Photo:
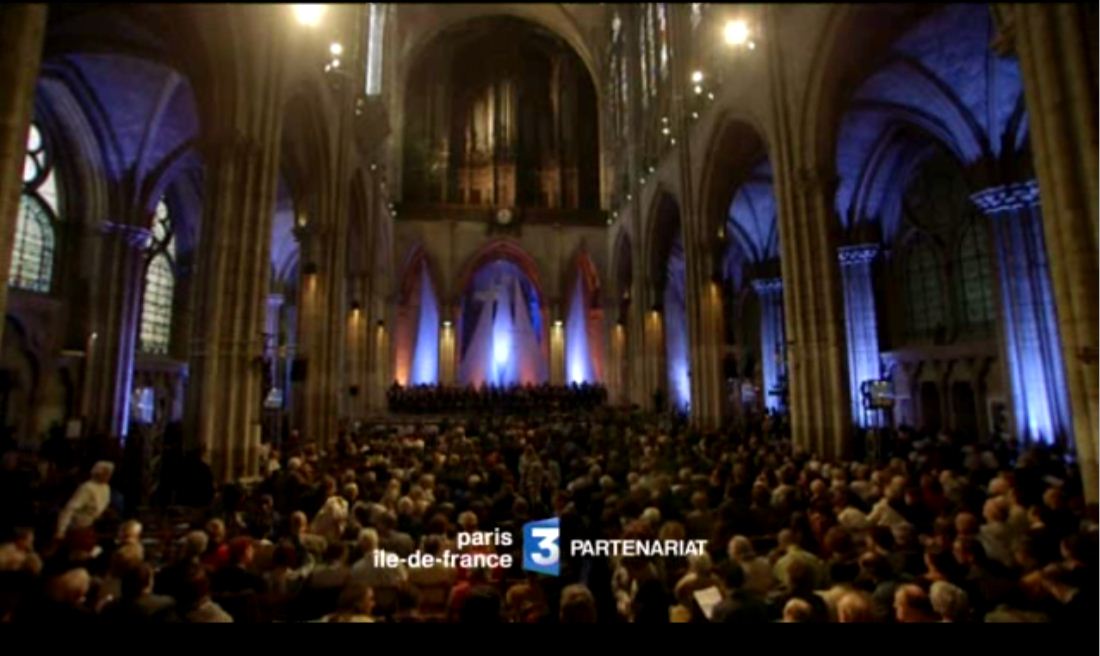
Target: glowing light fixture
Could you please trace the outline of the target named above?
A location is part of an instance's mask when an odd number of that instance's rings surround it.
[[[748,24],[743,19],[727,20],[723,30],[724,37],[727,44],[733,46],[742,46],[748,43],[750,36],[750,32]]]
[[[330,45],[329,50],[332,55],[337,57],[343,54],[344,49],[341,43],[335,42]]]
[[[704,75],[702,71],[693,71],[691,78],[692,82],[696,83],[700,83],[704,79]]]
[[[702,86],[697,84],[694,88],[694,92],[697,96],[698,95],[702,94],[703,90]]]
[[[324,16],[327,11],[327,7],[322,4],[293,4],[292,9],[296,20],[301,24],[308,27],[315,27],[319,25]]]

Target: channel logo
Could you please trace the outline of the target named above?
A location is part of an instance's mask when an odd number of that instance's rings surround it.
[[[523,525],[523,570],[557,577],[560,573],[560,522],[558,517],[530,522]]]

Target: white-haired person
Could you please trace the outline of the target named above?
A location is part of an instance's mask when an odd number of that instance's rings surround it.
[[[968,595],[963,589],[947,581],[936,581],[931,586],[929,596],[933,610],[940,616],[943,622],[953,623],[964,622],[970,618],[970,607]]]
[[[75,553],[91,553],[96,546],[95,524],[109,507],[111,499],[111,489],[109,483],[114,471],[114,464],[107,461],[99,461],[92,468],[90,478],[78,487],[60,513],[57,524],[56,535],[57,540],[67,539],[71,551]]]
[[[728,556],[732,564],[739,565],[744,573],[744,580],[743,589],[762,597],[772,590],[775,585],[775,581],[772,571],[772,567],[767,558],[756,554],[751,542],[746,536],[736,535],[729,541],[727,549]]]

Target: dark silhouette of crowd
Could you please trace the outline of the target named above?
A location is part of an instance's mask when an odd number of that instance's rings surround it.
[[[586,382],[567,385],[535,384],[502,386],[488,385],[475,386],[413,385],[405,387],[395,382],[388,391],[388,404],[391,412],[403,414],[427,414],[497,412],[519,415],[557,410],[566,411],[570,409],[590,410],[607,402],[606,388],[601,385]]]
[[[902,431],[884,444],[875,461],[827,462],[795,449],[773,417],[739,431],[700,432],[664,417],[599,406],[589,410],[512,414],[495,409],[433,423],[376,425],[343,434],[326,447],[306,441],[263,452],[260,481],[211,489],[209,504],[157,506],[121,503],[114,490],[114,464],[106,460],[62,468],[46,453],[5,452],[0,477],[4,513],[0,539],[0,619],[7,622],[96,623],[234,622],[653,622],[1094,622],[1097,615],[1097,531],[1095,508],[1085,508],[1079,474],[1059,450],[1036,445],[1017,451],[1005,442],[957,444],[950,435]],[[574,557],[563,549],[560,577],[523,572],[520,533],[525,522],[559,516],[562,539],[626,538],[706,541],[706,553],[684,557]],[[510,546],[466,546],[464,553],[512,553],[516,564],[510,569],[384,566],[378,555],[457,552],[460,533],[498,530],[515,534]]]

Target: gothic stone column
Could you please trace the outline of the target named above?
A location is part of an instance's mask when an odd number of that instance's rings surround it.
[[[777,388],[783,369],[785,345],[783,301],[783,285],[781,277],[753,280],[752,286],[759,300],[761,314],[760,339],[761,337],[760,354],[763,378],[763,396],[766,407],[772,410],[782,410],[782,398],[772,395],[772,390]]]
[[[23,184],[23,169],[27,136],[32,117],[35,86],[38,76],[47,12],[45,4],[5,4],[0,7],[0,43],[4,43],[4,55],[0,60],[0,132],[0,320],[6,313],[8,276]],[[0,338],[4,323],[0,321]]]
[[[1098,412],[1098,277],[1098,181],[1096,8],[1084,5],[1035,3],[996,6],[1007,19],[1004,29],[1020,60],[1035,168],[1043,200],[1043,227],[1047,249],[1074,433],[1088,502],[1098,502],[1097,460]]]
[[[851,408],[848,395],[844,325],[844,309],[839,265],[835,256],[837,220],[832,205],[835,189],[835,178],[823,172],[810,169],[785,170],[785,166],[777,164],[777,194],[781,240],[781,266],[784,285],[785,328],[788,339],[788,366],[790,415],[793,442],[798,446],[826,458],[842,458],[848,453],[851,431]]]
[[[100,272],[95,291],[95,330],[97,337],[92,355],[89,420],[91,431],[115,438],[124,438],[128,432],[134,357],[138,344],[137,336],[140,318],[145,263],[144,254],[152,233],[147,228],[105,221],[101,226]]]
[[[865,417],[861,389],[861,385],[865,381],[879,378],[881,373],[876,312],[872,273],[872,264],[878,252],[878,244],[862,244],[842,247],[838,251],[840,267],[843,278],[848,359],[849,389],[853,421],[861,425],[874,425],[874,417]]]
[[[1043,236],[1038,184],[1034,181],[986,189],[971,196],[976,205],[991,218],[995,236],[1002,305],[1004,360],[1011,386],[1015,433],[1020,439],[1048,441],[1065,439],[1071,435],[1072,429],[1061,348],[1047,256]]]

